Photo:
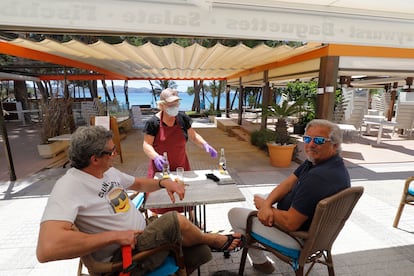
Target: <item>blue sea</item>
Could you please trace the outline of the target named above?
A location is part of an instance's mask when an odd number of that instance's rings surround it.
[[[151,105],[151,107],[157,107],[157,103],[155,102],[153,97],[151,93],[144,93],[140,92],[138,93],[134,93],[128,92],[129,102],[129,106],[136,105]],[[179,97],[181,98],[180,105],[180,110],[185,111],[190,111],[194,100],[194,95],[189,95],[185,92],[179,92]],[[125,96],[123,92],[116,92],[115,94],[119,103],[124,105],[126,102]],[[224,111],[226,104],[226,97],[224,93],[222,93],[220,101],[220,109]],[[205,105],[206,109],[209,109],[212,99],[211,94],[206,94],[205,100]],[[98,95],[101,96],[102,101],[105,101],[105,96],[103,92],[98,90]],[[233,109],[236,109],[238,106],[238,98],[236,98],[233,105]],[[234,97],[234,93],[230,93],[230,101],[232,101]],[[217,98],[214,98],[214,108],[217,102]]]

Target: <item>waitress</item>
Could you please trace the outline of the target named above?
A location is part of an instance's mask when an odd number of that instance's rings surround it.
[[[145,153],[150,159],[147,176],[153,178],[156,172],[161,171],[164,163],[163,152],[167,152],[169,161],[170,170],[175,171],[177,167],[183,167],[185,171],[191,170],[186,151],[186,143],[189,139],[194,143],[205,150],[213,158],[217,158],[217,151],[206,142],[201,135],[196,132],[192,127],[192,119],[184,112],[179,112],[179,99],[177,90],[167,88],[161,92],[158,107],[161,110],[153,116],[147,121],[143,130],[144,134],[143,149]],[[153,213],[162,214],[171,210],[176,210],[183,213],[183,208],[164,208],[160,209],[151,209]]]

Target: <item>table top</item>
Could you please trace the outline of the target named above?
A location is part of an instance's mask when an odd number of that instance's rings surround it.
[[[184,181],[187,186],[184,199],[180,200],[176,194],[176,203],[172,203],[167,193],[164,189],[153,192],[150,193],[146,199],[145,208],[161,208],[185,206],[190,206],[210,204],[234,202],[245,201],[245,197],[237,187],[236,183],[228,184],[219,184],[205,177],[207,173],[212,173],[225,182],[231,183],[231,176],[220,174],[218,170],[197,170],[193,171],[184,171]],[[175,178],[175,172],[172,172],[172,178]],[[158,178],[162,175],[158,174],[154,177]]]
[[[369,121],[374,121],[381,122],[387,119],[385,118],[387,117],[385,117],[381,115],[364,115],[364,120]]]
[[[71,139],[71,134],[64,134],[62,135],[61,135],[49,138],[48,141],[70,141]]]

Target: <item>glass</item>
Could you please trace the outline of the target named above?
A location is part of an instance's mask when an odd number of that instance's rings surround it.
[[[178,183],[182,183],[180,184],[185,185],[184,182],[184,168],[182,167],[177,167],[176,170],[176,177],[175,181]]]
[[[102,155],[107,154],[105,155],[113,156],[117,153],[116,149],[116,145],[113,145],[115,146],[111,149],[113,150],[107,151],[102,151],[101,153]]]
[[[309,144],[313,139],[313,142],[317,145],[322,145],[326,143],[327,141],[331,141],[330,140],[329,138],[321,137],[313,137],[305,135],[304,134],[303,139],[304,143]]]

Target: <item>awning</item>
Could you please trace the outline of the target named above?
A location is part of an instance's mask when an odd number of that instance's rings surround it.
[[[8,31],[69,33],[76,34],[155,35],[249,39],[262,40],[312,41],[353,45],[376,46],[414,48],[414,2],[407,0],[366,0],[362,1],[348,0],[182,0],[100,0],[77,0],[67,1],[45,0],[1,0],[0,5],[0,30]]]
[[[126,79],[130,80],[145,79],[162,79],[185,80],[197,79],[201,80],[226,79],[231,76],[256,68],[264,64],[277,62],[310,52],[321,47],[321,43],[309,43],[301,47],[294,48],[285,45],[274,48],[264,45],[250,48],[242,44],[232,47],[228,47],[218,44],[210,48],[206,48],[198,44],[194,44],[188,47],[182,47],[176,44],[171,44],[167,46],[159,46],[149,43],[139,46],[134,46],[126,42],[114,45],[109,44],[102,41],[92,44],[86,44],[74,40],[62,43],[47,39],[37,42],[19,38],[11,41],[0,40],[0,53],[15,54],[27,58],[51,62],[67,66],[93,70],[98,73],[97,78],[102,79]],[[41,79],[56,79],[58,76],[37,76]]]

